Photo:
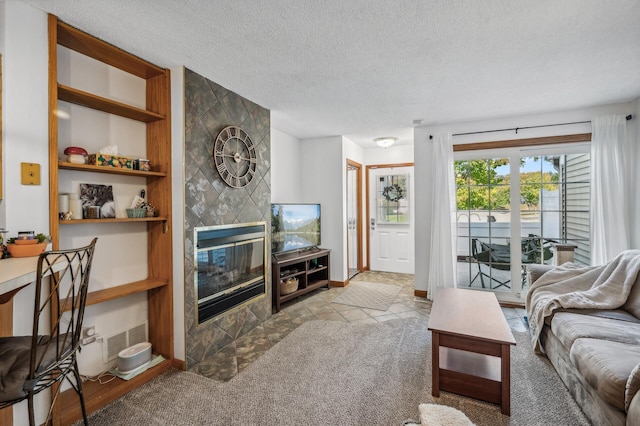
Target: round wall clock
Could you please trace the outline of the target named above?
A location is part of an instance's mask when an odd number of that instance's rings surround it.
[[[220,131],[215,141],[213,155],[216,168],[222,179],[230,186],[236,188],[241,188],[249,184],[256,172],[257,161],[255,148],[253,142],[247,133],[239,127],[233,126],[229,126]]]

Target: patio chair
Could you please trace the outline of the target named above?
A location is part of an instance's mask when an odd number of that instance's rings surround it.
[[[469,288],[477,278],[480,277],[482,288],[485,288],[484,277],[489,278],[489,288],[492,289],[503,286],[510,288],[509,284],[511,280],[501,280],[492,275],[487,273],[482,270],[482,264],[486,265],[490,268],[507,271],[511,270],[510,244],[488,244],[476,238],[472,240],[472,257],[478,265],[478,271],[474,277],[470,282]],[[549,259],[553,256],[551,245],[554,241],[529,233],[528,237],[521,238],[521,252],[522,282],[524,286],[526,275],[525,265],[529,264],[540,264]],[[491,280],[499,284],[495,288],[491,284]]]
[[[510,288],[509,284],[512,279],[508,279],[503,281],[483,271],[482,266],[483,264],[495,269],[507,271],[511,269],[510,260],[510,245],[488,244],[476,238],[472,240],[472,257],[478,265],[478,271],[474,277],[470,282],[469,288],[479,276],[482,288],[485,288],[485,277],[489,279],[489,289],[498,288],[503,286]],[[491,284],[491,280],[499,284],[495,288]]]

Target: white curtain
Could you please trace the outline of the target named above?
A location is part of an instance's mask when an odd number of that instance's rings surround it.
[[[433,169],[432,173],[433,179],[429,182],[432,187],[430,205],[432,209],[430,229],[431,228],[429,257],[428,262],[428,299],[433,300],[437,288],[446,287],[456,287],[456,220],[455,203],[456,197],[453,161],[453,146],[451,134],[434,136],[434,139],[426,142],[432,144],[433,160]]]
[[[628,213],[631,200],[627,190],[626,178],[628,169],[627,162],[630,156],[626,135],[626,117],[613,115],[595,118],[592,122],[591,163],[591,213],[590,217],[591,239],[591,265],[602,265],[613,258],[622,251],[630,248]]]

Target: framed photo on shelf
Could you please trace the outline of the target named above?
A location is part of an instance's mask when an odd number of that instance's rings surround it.
[[[87,212],[87,207],[100,207],[100,218],[115,218],[115,205],[112,186],[107,185],[80,183],[80,197],[82,204],[83,211]]]

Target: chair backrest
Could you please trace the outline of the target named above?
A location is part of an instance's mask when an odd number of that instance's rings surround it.
[[[41,254],[38,260],[36,290],[33,323],[32,345],[28,386],[35,390],[49,386],[51,381],[57,381],[59,374],[70,366],[72,356],[79,346],[92,262],[97,238],[88,245],[77,249],[49,251]],[[43,381],[43,377],[54,374],[52,379]]]
[[[551,241],[549,240],[545,240],[541,237],[534,234],[529,234],[528,237],[523,237],[521,241],[522,246],[522,259],[523,263],[536,264],[542,264],[545,260],[549,260],[553,255]]]

